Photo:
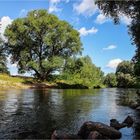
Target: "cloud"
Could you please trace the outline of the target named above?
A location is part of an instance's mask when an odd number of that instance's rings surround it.
[[[100,13],[97,17],[95,21],[95,23],[100,24],[106,23],[106,22],[110,21],[111,17],[110,18],[105,16],[104,14]],[[121,13],[119,16],[120,19],[120,23],[124,23],[123,24],[127,25],[131,24],[132,19],[129,17]]]
[[[57,7],[59,5],[57,4],[61,2],[61,0],[49,0],[49,10],[48,8],[49,13],[61,11],[61,9]]]
[[[70,0],[49,0],[49,10],[48,8],[49,13],[62,11],[62,9],[58,7],[58,4],[62,2],[67,3],[69,3]]]
[[[73,7],[74,11],[75,11],[79,14],[81,14],[85,16],[91,16],[96,13],[98,9],[96,5],[95,4],[94,0],[82,0],[81,2],[73,5]]]
[[[28,11],[26,9],[22,9],[19,14],[19,17],[23,17],[26,16]]]
[[[110,20],[103,14],[101,12],[97,17],[95,21],[97,24],[102,24]]]
[[[92,29],[87,29],[84,27],[81,28],[77,31],[79,32],[81,36],[86,36],[90,34],[96,34],[98,31],[99,30],[94,27],[90,28]]]
[[[110,45],[102,49],[105,50],[112,50],[117,48],[117,46],[115,45]]]
[[[133,20],[129,17],[123,14],[120,14],[120,20],[123,24],[130,25],[132,21]]]
[[[0,31],[0,32],[2,39],[4,39],[5,41],[4,33],[7,26],[11,24],[13,20],[9,17],[7,16],[5,16],[1,18],[0,23],[0,28],[1,26]]]
[[[118,66],[118,64],[122,62],[122,61],[124,61],[119,58],[115,59],[110,60],[106,66],[109,68],[114,69]]]

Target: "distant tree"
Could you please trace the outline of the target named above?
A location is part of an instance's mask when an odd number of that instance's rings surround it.
[[[29,12],[27,16],[27,17],[15,19],[12,23],[12,24],[8,26],[5,32],[5,36],[7,37],[8,43],[7,41],[8,51],[10,55],[11,53],[12,59],[11,57],[12,63],[17,63],[18,65],[18,69],[20,73],[23,73],[27,71],[34,71],[36,77],[41,80],[45,80],[46,79],[54,72],[61,69],[65,61],[68,57],[80,54],[82,49],[79,34],[77,30],[73,29],[73,27],[65,21],[60,20],[54,15],[50,14],[45,10],[34,10],[30,12]]]
[[[120,15],[121,14],[125,15],[132,19],[132,21],[130,25],[128,27],[128,33],[131,35],[132,41],[133,44],[136,45],[136,50],[134,58],[133,56],[133,61],[135,65],[134,64],[134,69],[135,75],[140,76],[140,36],[139,38],[140,32],[140,1],[136,0],[124,0],[120,1],[116,0],[106,0],[108,1],[102,0],[96,0],[96,3],[101,11],[107,16],[113,18],[113,19],[116,25],[117,24],[119,23]]]
[[[124,61],[120,63],[119,64],[116,69],[116,73],[120,72],[126,74],[134,75],[134,63],[130,61]]]
[[[133,76],[129,74],[126,74],[119,72],[117,74],[117,84],[118,82],[117,86],[119,87],[126,88],[130,87],[134,87],[136,83],[136,78]]]
[[[102,85],[103,76],[103,72],[99,69],[101,68],[96,67],[92,62],[91,58],[88,56],[84,56],[86,57],[74,58],[69,58],[66,63],[62,74],[66,77],[64,78],[72,82],[73,83],[78,84],[82,84],[90,88],[97,87]]]
[[[9,74],[8,68],[7,68],[6,64],[7,62],[5,50],[5,46],[4,43],[0,37],[0,73],[4,73]]]
[[[117,86],[120,87],[134,87],[134,86],[136,83],[136,79],[134,75],[134,64],[132,62],[128,61],[124,61],[122,62],[117,66],[116,70],[117,84],[118,82]]]
[[[109,87],[116,87],[117,85],[116,75],[114,73],[110,73],[106,75],[104,80],[104,84],[108,86]]]

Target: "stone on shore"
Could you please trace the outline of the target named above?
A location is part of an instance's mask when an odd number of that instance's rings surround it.
[[[91,131],[89,134],[88,139],[102,139],[104,137],[97,131]]]
[[[111,119],[110,122],[110,126],[118,130],[122,128],[127,126],[128,125],[124,123],[120,123],[115,119]]]
[[[95,122],[89,121],[87,122],[85,122],[81,127],[79,133],[78,131],[78,136],[83,139],[87,139],[90,134],[91,131],[96,131],[100,133],[103,137],[104,139],[104,137],[112,139],[117,139],[121,138],[121,132],[120,132],[112,127],[109,126],[105,124],[99,122]]]
[[[134,121],[132,117],[131,116],[127,116],[126,118],[122,123],[122,124],[126,124],[128,126],[126,127],[131,127],[133,125]]]

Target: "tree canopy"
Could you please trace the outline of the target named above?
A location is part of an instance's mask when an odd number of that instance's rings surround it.
[[[0,73],[5,73],[9,74],[9,72],[7,66],[6,67],[7,62],[5,50],[5,46],[4,43],[0,37]]]
[[[140,36],[139,38],[140,30],[140,1],[136,0],[124,0],[120,1],[116,0],[106,0],[108,1],[102,0],[96,0],[96,4],[98,5],[99,9],[101,9],[104,14],[109,17],[112,17],[115,23],[118,24],[119,22],[120,13],[121,14],[123,14],[127,16],[132,19],[132,21],[130,25],[128,27],[128,33],[131,35],[132,43],[136,45],[136,52],[134,58],[133,56],[134,68],[135,74],[138,76],[140,76]]]
[[[70,82],[68,83],[80,84],[86,86],[90,88],[96,87],[100,87],[102,84],[103,77],[103,73],[100,69],[100,68],[95,66],[92,62],[91,58],[88,56],[84,56],[86,57],[74,58],[70,58],[67,60],[64,68],[62,74],[65,80],[66,78],[66,80]]]
[[[120,63],[117,67],[116,71],[117,83],[118,83],[117,86],[120,87],[126,87],[124,88],[129,87],[134,87],[136,84],[136,78],[134,74],[134,64],[130,61],[124,61]]]
[[[107,87],[116,87],[117,85],[116,75],[113,73],[109,73],[105,76],[104,83]]]
[[[129,61],[123,61],[120,63],[119,64],[116,69],[116,73],[120,72],[126,74],[134,75],[134,63]]]
[[[23,18],[19,18],[14,20],[11,25],[8,26],[5,32],[5,35],[7,39],[8,53],[12,55],[11,59],[12,63],[17,63],[18,65],[18,69],[20,73],[23,73],[27,71],[34,71],[36,77],[42,80],[46,79],[54,72],[61,69],[64,64],[65,60],[66,59],[71,56],[74,56],[81,53],[82,47],[78,31],[74,29],[73,28],[70,24],[65,21],[59,20],[55,15],[51,14],[50,14],[45,10],[34,10],[30,12],[29,12],[27,16]]]

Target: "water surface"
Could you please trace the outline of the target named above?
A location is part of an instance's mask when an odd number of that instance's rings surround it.
[[[33,89],[23,90],[4,90],[0,91],[0,139],[5,138],[19,138],[26,139],[33,138],[31,139],[40,138],[50,138],[51,134],[55,129],[59,129],[69,133],[76,133],[84,121],[99,121],[104,123],[109,124],[111,118],[115,118],[121,122],[129,115],[131,115],[135,118],[136,122],[132,128],[125,128],[121,129],[122,135],[123,133],[122,139],[133,139],[140,138],[140,129],[138,121],[140,114],[134,110],[129,108],[128,104],[130,100],[134,100],[137,98],[135,92],[137,91],[134,89],[118,89],[112,88],[114,89],[104,89],[82,90],[63,90],[51,89],[37,90]]]

